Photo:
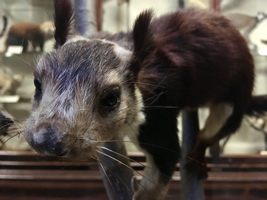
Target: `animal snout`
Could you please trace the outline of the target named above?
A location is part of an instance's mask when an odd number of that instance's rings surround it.
[[[41,128],[35,133],[33,135],[31,143],[33,147],[37,152],[45,154],[60,156],[63,156],[68,152],[64,151],[64,142],[66,139],[67,132],[58,133],[55,128],[49,127],[47,128]]]

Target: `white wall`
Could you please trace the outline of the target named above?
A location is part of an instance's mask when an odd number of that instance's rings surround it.
[[[155,16],[159,16],[166,13],[172,12],[178,9],[178,0],[156,0],[158,1],[152,0],[131,0],[130,7],[129,6],[130,14],[129,12],[130,18],[130,26],[131,28],[133,24],[135,19],[140,13],[146,9],[148,9],[152,8],[155,12]],[[117,27],[116,23],[117,11],[118,11],[117,6],[117,0],[108,0],[104,5],[104,13],[103,30],[105,30],[113,33],[117,32],[116,26]],[[122,9],[122,15],[121,13],[122,19],[122,30],[125,31],[127,30],[126,21],[126,11],[127,7],[126,4],[123,4]]]

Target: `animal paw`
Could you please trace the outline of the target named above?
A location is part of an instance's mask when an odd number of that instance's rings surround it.
[[[207,169],[206,162],[204,156],[201,156],[197,154],[190,154],[188,157],[188,159],[184,167],[188,172],[188,173],[192,175],[196,175],[198,178],[198,179],[203,180],[207,179],[208,176],[207,173],[208,170]]]
[[[159,184],[155,185],[152,183],[148,184],[148,185],[143,183],[143,186],[142,183],[138,186],[138,190],[135,192],[133,197],[132,200],[164,200],[167,192],[167,186],[165,185],[166,186]]]

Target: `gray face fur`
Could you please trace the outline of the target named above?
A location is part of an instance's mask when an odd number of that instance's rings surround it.
[[[40,60],[35,71],[35,78],[36,92],[33,98],[33,105],[31,114],[26,123],[25,138],[34,149],[43,154],[50,154],[68,157],[82,160],[96,155],[96,148],[104,142],[111,139],[117,134],[126,131],[128,126],[135,130],[144,121],[144,117],[141,111],[142,107],[142,102],[140,94],[134,85],[127,84],[127,65],[131,57],[131,52],[122,48],[115,44],[102,40],[90,40],[82,38],[75,38],[70,40],[60,48],[50,53],[45,54]]]

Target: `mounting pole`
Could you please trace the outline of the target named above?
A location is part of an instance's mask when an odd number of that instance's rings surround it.
[[[184,167],[186,163],[188,154],[193,148],[196,142],[199,129],[198,112],[196,111],[184,111],[182,114],[182,154],[180,163],[181,183],[181,200],[204,200],[204,192],[203,192],[201,180],[198,179],[196,175],[192,174],[191,175],[185,167]]]
[[[100,170],[107,193],[110,200],[131,200],[133,195],[131,183],[133,176],[133,172],[131,169],[124,144],[121,138],[117,137],[112,139],[114,142],[105,143],[104,147],[112,151],[104,150],[101,151],[106,155],[99,155],[99,159],[101,162],[100,166]],[[102,21],[99,15],[102,13],[102,2],[96,2],[100,0],[73,0],[74,5],[75,19],[75,26],[76,30],[83,36],[87,37],[93,34],[97,31],[100,31]],[[117,152],[119,154],[112,153],[113,152]],[[111,157],[115,158],[115,160],[110,158]],[[98,9],[100,10],[95,10],[95,8]],[[118,154],[123,155],[119,156]]]
[[[181,9],[185,7],[185,3],[184,0],[178,0],[178,5],[180,9]]]
[[[112,140],[117,142],[107,142],[104,147],[120,154],[119,155],[108,150],[103,149],[102,152],[107,155],[99,155],[100,163],[104,163],[103,164],[100,171],[110,200],[132,200],[133,195],[135,191],[132,191],[132,187],[133,173],[130,166],[129,159],[127,158],[127,154],[124,143],[122,142],[122,138],[116,137]],[[111,157],[115,159],[111,159]],[[119,162],[115,160],[121,161]]]
[[[72,0],[74,7],[74,22],[75,20],[74,26],[77,32],[86,37],[88,37],[96,32],[97,27],[96,23],[95,10],[95,1],[98,1],[96,0]]]
[[[198,179],[196,175],[194,175],[190,174],[188,170],[185,167],[187,160],[188,153],[193,149],[195,144],[197,140],[197,136],[199,131],[199,126],[198,111],[183,111],[182,114],[182,153],[180,161],[181,186],[180,190],[181,196],[181,200],[204,200],[204,192],[203,192],[201,180]],[[184,0],[178,0],[178,4],[180,9],[184,8],[185,6]]]

